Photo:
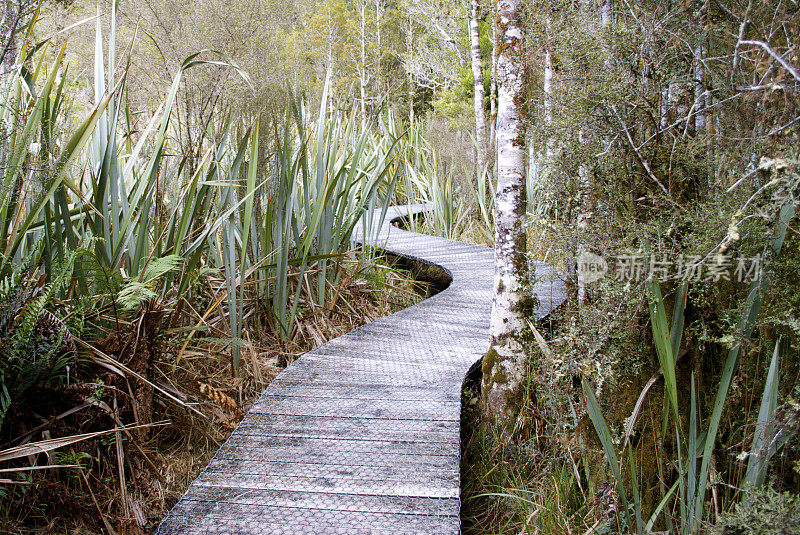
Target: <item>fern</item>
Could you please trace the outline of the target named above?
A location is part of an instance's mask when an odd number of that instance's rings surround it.
[[[163,257],[154,259],[150,261],[137,280],[131,281],[122,288],[118,293],[116,301],[124,310],[133,310],[145,302],[156,299],[158,295],[155,289],[157,283],[160,278],[178,268],[183,259],[180,255],[168,255]]]
[[[157,298],[158,295],[148,284],[137,281],[133,281],[126,285],[119,293],[116,300],[119,305],[125,310],[132,310],[136,308],[142,303]]]
[[[49,275],[50,282],[43,285],[37,271],[43,242],[40,240],[29,255],[16,267],[8,258],[0,255],[0,353],[3,357],[0,361],[0,426],[12,403],[21,401],[28,390],[51,379],[68,364],[75,352],[71,334],[65,324],[46,308],[71,280],[76,259],[89,251],[83,248],[68,252],[65,257],[53,263]]]
[[[138,281],[145,283],[152,283],[162,276],[174,270],[179,266],[183,259],[180,255],[168,255],[163,257],[154,259],[150,261],[140,277]]]
[[[66,284],[71,279],[75,260],[82,250],[69,252],[66,259],[60,261],[55,264],[51,281],[44,289],[23,308],[14,323],[14,337],[16,346],[21,347],[29,340],[45,307],[52,299]]]
[[[119,270],[114,269],[110,269],[93,254],[86,256],[81,262],[81,267],[83,271],[92,282],[94,295],[115,295],[120,291],[124,284],[124,280]]]

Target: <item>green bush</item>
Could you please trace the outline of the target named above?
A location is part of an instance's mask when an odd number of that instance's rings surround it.
[[[732,512],[724,516],[722,520],[715,526],[713,533],[720,535],[784,535],[800,533],[800,495],[787,492],[778,492],[767,486],[757,489],[749,488],[746,492],[747,499],[742,501]]]

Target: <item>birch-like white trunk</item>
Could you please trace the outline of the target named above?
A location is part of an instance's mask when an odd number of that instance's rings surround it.
[[[367,115],[366,108],[367,66],[367,55],[366,51],[367,29],[367,7],[366,2],[362,2],[359,7],[360,11],[360,30],[359,34],[360,40],[360,55],[359,76],[360,98],[360,106],[362,129],[366,128]]]
[[[410,127],[413,126],[415,117],[414,110],[415,86],[413,77],[410,67],[407,71],[407,90],[409,111],[408,109]],[[410,61],[413,57],[414,53],[414,43],[413,26],[414,22],[411,15],[408,15],[407,20],[408,24],[406,34],[405,32],[406,44],[406,52]]]
[[[489,150],[493,157],[496,153],[496,130],[497,108],[497,64],[498,46],[497,23],[497,17],[495,12],[492,18],[492,52],[491,63],[490,86],[490,117],[489,126],[490,130],[489,137]]]
[[[581,190],[581,208],[576,220],[577,238],[577,246],[576,248],[577,258],[579,262],[583,254],[589,251],[584,241],[584,235],[588,229],[588,221],[590,208],[589,198],[591,194],[591,185],[589,175],[589,171],[586,165],[582,163],[578,167],[579,182]],[[584,273],[581,269],[577,269],[577,292],[578,306],[583,307],[586,301],[588,292]],[[582,145],[586,140],[586,133],[582,125],[578,133],[578,143]]]
[[[660,116],[659,125],[662,132],[666,130],[670,123],[670,119],[669,115],[670,109],[670,90],[668,86],[662,88],[661,92],[660,109]]]
[[[614,5],[613,0],[604,0],[601,13],[601,24],[604,29],[608,28],[613,22],[613,11]]]
[[[495,200],[495,264],[494,295],[490,327],[490,349],[483,361],[483,394],[485,410],[489,416],[500,422],[508,422],[518,406],[524,384],[525,370],[525,354],[521,339],[526,317],[532,305],[532,298],[529,294],[526,251],[525,198],[526,153],[525,146],[525,128],[521,115],[521,107],[525,100],[525,82],[523,58],[524,46],[524,27],[520,16],[521,0],[498,0],[498,35],[500,46],[498,57],[498,96],[497,139],[498,185]]]
[[[486,160],[486,123],[483,106],[484,98],[484,91],[479,36],[478,13],[478,0],[471,0],[471,8],[469,22],[469,35],[471,54],[471,63],[474,81],[474,110],[476,129],[477,157],[476,156],[477,173],[480,180],[482,178]]]
[[[699,134],[705,131],[707,123],[706,110],[706,99],[704,79],[705,79],[704,54],[704,47],[702,42],[694,49],[694,74],[695,82],[694,86],[695,100],[695,131]]]
[[[335,85],[333,82],[333,77],[337,73],[336,62],[336,58],[334,54],[334,47],[337,40],[336,32],[333,19],[333,13],[329,7],[327,14],[327,28],[328,32],[327,53],[327,62],[326,69],[331,77],[331,82],[329,86],[329,102],[336,102],[335,89]]]
[[[16,47],[16,32],[19,30],[22,7],[20,0],[4,0],[1,16],[0,25],[0,52],[2,55],[0,65],[0,73],[5,73],[11,71],[15,64],[17,52]]]
[[[384,4],[384,0],[375,0],[375,17],[376,45],[376,68],[377,86],[382,92],[382,97],[381,101],[388,102],[389,96],[389,90],[388,83],[384,84],[383,65],[383,44],[382,40],[383,18],[386,8]]]
[[[554,156],[555,150],[552,138],[549,131],[553,124],[553,82],[554,74],[552,62],[552,54],[548,46],[545,52],[544,72],[543,81],[543,100],[544,122],[548,129],[548,135],[546,143],[544,167],[547,169],[552,162]]]

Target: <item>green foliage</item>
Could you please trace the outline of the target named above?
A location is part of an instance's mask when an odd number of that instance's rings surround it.
[[[228,344],[233,373],[242,373],[242,349],[266,330],[290,344],[300,316],[332,314],[356,221],[374,230],[383,219],[371,210],[390,200],[431,203],[435,212],[419,227],[454,238],[476,221],[488,232],[492,225],[492,180],[469,182],[460,165],[469,153],[466,134],[458,144],[450,130],[435,144],[420,115],[407,131],[399,117],[411,99],[458,130],[472,130],[472,72],[466,67],[464,3],[324,0],[304,3],[194,3],[190,14],[182,3],[129,4],[118,22],[115,1],[84,42],[63,47],[32,40],[51,29],[31,26],[14,68],[0,75],[0,253],[0,345],[21,355],[5,364],[0,400],[3,412],[20,397],[16,388],[58,377],[60,350],[69,345],[69,333],[53,317],[55,297],[73,309],[69,321],[105,335],[112,319],[130,318],[146,300],[176,311],[190,303],[193,320],[171,317],[172,333],[211,333],[201,341]],[[692,530],[713,517],[706,502],[715,458],[723,510],[736,499],[739,479],[766,484],[780,426],[780,390],[797,371],[796,348],[800,331],[795,212],[798,197],[797,102],[793,77],[762,47],[740,43],[736,36],[766,41],[788,63],[797,63],[790,46],[798,40],[795,8],[775,1],[671,5],[647,1],[615,6],[613,23],[602,28],[596,2],[527,1],[528,129],[533,158],[527,183],[533,255],[568,270],[577,245],[610,257],[651,246],[659,257],[697,256],[707,266],[725,254],[762,255],[774,268],[750,288],[730,281],[701,280],[689,290],[672,280],[649,284],[646,302],[638,284],[609,277],[590,286],[585,304],[570,310],[555,329],[551,352],[531,365],[539,422],[549,439],[498,454],[489,495],[515,504],[513,526],[528,528],[533,513],[562,531],[596,484],[575,401],[582,373],[594,381],[586,393],[588,411],[625,502],[619,518],[633,530],[647,531],[648,513],[666,527]],[[551,465],[558,481],[530,491],[528,475],[512,464],[519,451],[535,456],[562,448],[570,452]],[[699,129],[694,116],[698,85],[709,92],[708,127]],[[762,374],[756,366],[780,335],[789,349]],[[555,92],[543,94],[544,49],[551,53]],[[740,443],[749,451],[747,471],[726,451]],[[489,57],[488,23],[481,21],[481,56]],[[646,411],[663,412],[662,425],[644,425]],[[758,418],[746,408],[756,404],[763,375],[766,383]],[[648,375],[661,372],[653,387],[635,399]],[[568,515],[558,515],[558,493],[569,495]],[[90,75],[94,98],[83,96],[84,71]],[[692,54],[701,47],[703,72],[697,73]],[[668,317],[671,288],[677,288],[670,325]],[[74,261],[80,245],[93,251]],[[139,21],[148,38],[134,38]],[[744,433],[756,422],[753,444]],[[117,50],[130,50],[126,67]],[[623,421],[640,399],[639,412]],[[572,452],[583,452],[579,469]]]
[[[66,277],[74,279],[81,293],[111,304],[114,316],[132,313],[142,303],[169,295],[178,300],[194,296],[199,288],[190,284],[202,271],[217,270],[224,278],[233,372],[238,373],[245,312],[242,304],[252,296],[272,301],[273,330],[284,340],[290,339],[308,277],[316,278],[314,305],[321,308],[340,275],[337,258],[351,249],[351,235],[356,222],[390,197],[398,169],[394,152],[403,135],[391,117],[379,125],[332,113],[326,96],[322,100],[317,120],[312,120],[301,98],[291,101],[285,114],[262,133],[260,120],[237,121],[231,113],[221,125],[210,123],[198,142],[197,158],[183,156],[182,134],[173,117],[187,71],[206,65],[229,67],[249,84],[250,78],[234,63],[218,53],[192,53],[182,61],[161,107],[143,120],[131,111],[128,96],[129,70],[117,73],[116,4],[112,5],[107,47],[104,41],[101,19],[96,19],[92,73],[96,106],[62,151],[61,146],[65,78],[58,79],[65,48],[60,51],[42,89],[32,90],[46,58],[46,42],[31,48],[30,57],[40,61],[34,77],[22,71],[7,74],[2,112],[6,128],[19,134],[1,168],[3,175],[0,248],[11,258],[31,250],[31,240],[42,235],[44,264],[51,267],[66,250],[93,240],[94,252]],[[29,170],[18,163],[31,157],[32,140],[40,139],[40,160],[57,164]],[[38,179],[48,181],[45,192],[34,186]],[[19,116],[27,117],[26,128],[18,128]],[[252,128],[239,129],[240,122],[252,122]],[[49,101],[59,79],[54,106]],[[79,185],[70,180],[75,175],[84,177]],[[27,322],[19,332],[26,334],[32,327]],[[54,178],[36,171],[52,170]],[[248,278],[252,276],[259,280],[250,287]],[[35,204],[25,200],[35,194]]]
[[[785,431],[780,437],[774,421],[778,395],[778,386],[780,374],[780,339],[776,343],[765,384],[748,462],[747,469],[743,482],[744,486],[761,487],[764,483],[770,460],[780,446],[791,438]]]
[[[20,265],[14,265],[5,256],[0,256],[0,354],[4,355],[0,362],[0,427],[11,403],[22,403],[29,390],[39,385],[60,379],[60,373],[70,362],[75,350],[70,331],[62,321],[47,308],[70,281],[76,258],[87,251],[81,250],[69,252],[65,258],[56,260],[49,274],[50,283],[43,284],[43,278],[36,276],[35,262],[41,255],[41,241]]]
[[[459,69],[456,83],[437,89],[434,93],[432,104],[435,113],[446,119],[450,127],[454,130],[471,130],[474,120],[474,109],[471,101],[474,92],[473,75],[471,69],[465,66]]]
[[[729,355],[716,387],[714,408],[706,430],[701,430],[697,407],[697,398],[694,373],[691,377],[688,440],[680,425],[680,415],[686,411],[678,402],[675,366],[683,334],[687,286],[685,282],[678,290],[673,311],[672,328],[667,327],[666,314],[659,284],[652,278],[646,282],[650,304],[652,332],[666,388],[662,429],[662,437],[667,432],[671,413],[674,424],[675,450],[677,454],[678,477],[667,492],[662,489],[662,498],[645,527],[641,518],[642,507],[632,450],[628,445],[628,440],[651,384],[642,391],[627,425],[624,449],[627,448],[633,500],[629,502],[625,489],[626,484],[611,433],[593,391],[584,379],[583,387],[587,402],[587,411],[600,441],[621,497],[622,507],[622,519],[629,530],[634,530],[638,533],[648,533],[677,490],[678,519],[667,518],[670,527],[674,522],[681,533],[693,533],[698,531],[703,522],[710,463],[715,447],[724,407],[744,338],[748,338],[758,315],[761,298],[761,280],[754,281],[743,311],[736,335],[737,340]],[[763,395],[749,463],[743,483],[759,486],[763,484],[769,461],[777,449],[790,438],[785,434],[777,441],[777,434],[768,430],[777,403],[779,354],[776,344]],[[780,242],[776,244],[775,256],[780,252]],[[630,510],[636,513],[634,517],[628,517]]]
[[[764,486],[788,484],[791,478],[780,472],[797,454],[785,444],[777,452],[764,449],[764,443],[785,436],[781,397],[796,384],[798,335],[797,208],[797,123],[800,107],[784,97],[797,91],[796,56],[785,69],[775,58],[791,56],[791,45],[773,31],[775,27],[797,39],[797,12],[779,2],[730,2],[723,9],[713,2],[669,6],[659,2],[595,3],[576,10],[572,2],[528,2],[528,129],[532,158],[529,177],[530,254],[560,266],[569,278],[576,253],[587,249],[609,261],[610,272],[601,280],[588,284],[586,298],[571,302],[554,328],[551,359],[534,352],[534,383],[554,451],[563,452],[565,442],[590,466],[583,471],[590,488],[598,485],[593,454],[605,448],[599,439],[589,451],[576,444],[587,436],[567,425],[566,419],[581,374],[590,379],[612,440],[622,482],[603,472],[627,492],[630,526],[636,530],[634,471],[641,497],[643,520],[672,492],[655,529],[676,532],[704,529],[744,496],[736,489],[761,474]],[[616,280],[614,270],[626,253],[673,263],[692,257],[704,269],[732,261],[731,280],[698,277],[684,294],[686,326],[681,337],[669,321],[683,278],[674,272],[661,280],[664,294],[643,300],[642,278]],[[766,269],[758,283],[734,279],[733,272],[738,257],[751,259],[759,254]],[[544,50],[550,51],[554,91],[544,94]],[[783,340],[780,366],[771,358],[777,339]],[[600,5],[611,5],[613,19],[605,27]],[[705,124],[694,114],[703,103],[706,98]],[[634,466],[628,467],[627,449],[633,449]],[[772,53],[752,41],[768,43]]]
[[[156,288],[160,279],[169,273],[177,270],[184,259],[177,255],[168,255],[161,258],[157,258],[150,261],[137,279],[129,282],[119,291],[116,300],[124,310],[132,310],[138,307],[143,302],[156,299],[158,295]]]
[[[745,488],[746,500],[736,506],[735,510],[723,516],[722,520],[713,528],[713,533],[719,535],[782,535],[800,532],[800,495],[788,492],[778,492],[767,486],[756,489],[750,488]]]

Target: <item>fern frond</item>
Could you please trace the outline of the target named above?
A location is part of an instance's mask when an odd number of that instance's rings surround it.
[[[182,256],[174,255],[168,255],[163,257],[152,259],[143,271],[138,280],[131,281],[122,288],[117,295],[116,302],[126,310],[131,310],[136,308],[144,302],[158,298],[158,295],[155,290],[155,285],[159,278],[177,269],[183,260]]]
[[[139,279],[139,282],[150,283],[162,276],[178,268],[183,259],[180,255],[168,255],[163,257],[157,258],[150,261],[145,269]]]
[[[121,307],[126,310],[132,310],[138,307],[142,303],[157,298],[158,294],[147,284],[143,282],[134,281],[126,285],[119,293],[116,300]]]

